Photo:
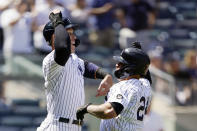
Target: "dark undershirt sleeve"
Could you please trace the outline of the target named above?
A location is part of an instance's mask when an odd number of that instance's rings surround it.
[[[84,61],[85,69],[84,77],[88,78],[95,79],[95,74],[97,70],[99,67],[96,65],[90,62],[86,61]]]
[[[103,69],[92,63],[87,61],[84,62],[85,68],[85,70],[84,77],[94,79],[102,79],[108,74],[110,73],[105,72]]]
[[[118,116],[124,108],[123,105],[117,102],[110,102],[110,103],[115,111]]]
[[[56,62],[58,64],[62,66],[64,66],[68,59],[71,53],[71,49],[69,36],[67,32],[66,31],[66,30],[62,24],[59,24],[59,25],[55,27],[55,39],[54,44],[55,48],[54,59]]]

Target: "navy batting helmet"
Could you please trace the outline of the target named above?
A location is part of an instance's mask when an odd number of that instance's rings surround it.
[[[147,73],[148,67],[150,63],[150,59],[148,55],[142,50],[137,48],[127,48],[122,51],[120,56],[114,56],[113,58],[116,62],[121,63],[123,64],[121,68],[115,71],[114,73],[117,78],[125,78],[132,75],[138,75],[143,76]]]
[[[49,42],[50,45],[50,41],[52,36],[54,32],[54,28],[51,21],[49,21],[45,26],[43,30],[43,35],[46,41]],[[79,26],[77,24],[71,23],[71,21],[67,18],[62,18],[64,23],[64,25],[66,29],[71,28],[75,29]]]

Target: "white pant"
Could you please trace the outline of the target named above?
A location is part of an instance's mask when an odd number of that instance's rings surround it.
[[[40,127],[37,128],[37,131],[81,131],[81,129],[82,129],[80,125],[77,125],[70,123],[71,121],[69,123],[59,122],[59,117],[55,117],[51,115],[48,114],[45,120],[41,123]]]

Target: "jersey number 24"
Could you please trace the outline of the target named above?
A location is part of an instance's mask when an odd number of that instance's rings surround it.
[[[146,115],[148,104],[148,100],[147,103],[145,97],[142,96],[140,99],[140,103],[142,103],[144,104],[140,106],[137,111],[137,120],[142,121],[143,121],[144,115],[145,113]],[[146,103],[146,104],[145,105],[145,103]],[[141,112],[141,113],[140,114],[140,112]]]

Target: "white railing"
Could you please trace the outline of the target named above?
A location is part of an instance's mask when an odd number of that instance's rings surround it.
[[[152,78],[153,84],[153,90],[155,94],[158,94],[164,98],[168,99],[171,102],[169,103],[174,105],[176,103],[175,101],[176,91],[176,87],[175,78],[171,75],[156,68],[152,66],[150,66],[149,70],[150,70]]]

